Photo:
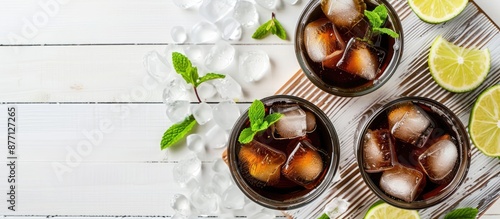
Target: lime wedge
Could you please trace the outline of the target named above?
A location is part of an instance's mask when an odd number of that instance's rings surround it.
[[[488,49],[470,49],[457,46],[447,41],[440,36],[438,36],[434,41],[431,47],[428,62],[431,74],[437,84],[449,91],[458,93],[472,90],[476,88],[485,80],[490,68],[490,54]]]
[[[408,4],[415,14],[422,20],[429,23],[441,23],[449,20],[455,17],[461,13],[465,8],[469,0],[408,0]]]
[[[370,207],[364,217],[364,219],[376,219],[397,218],[414,219],[418,219],[420,218],[418,212],[415,210],[407,210],[398,208],[388,204],[382,201],[377,201]]]
[[[500,157],[500,84],[489,88],[481,93],[473,106],[470,117],[469,124],[469,132],[471,139],[475,146],[487,156]]]

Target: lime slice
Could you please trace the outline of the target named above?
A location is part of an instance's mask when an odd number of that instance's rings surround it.
[[[416,15],[422,20],[429,23],[441,23],[449,20],[455,17],[461,13],[465,8],[469,0],[408,0],[408,4]]]
[[[431,74],[437,84],[449,91],[458,93],[472,90],[479,86],[485,79],[490,69],[490,54],[487,48],[482,50],[476,49],[470,49],[457,46],[445,40],[439,35],[434,41],[431,47],[428,62]]]
[[[487,156],[500,157],[500,84],[489,88],[480,94],[472,109],[469,122],[469,134],[475,146]]]
[[[370,207],[364,217],[366,219],[376,219],[397,218],[414,219],[418,219],[420,218],[418,212],[415,210],[406,210],[395,207],[386,203],[382,201],[377,201]]]

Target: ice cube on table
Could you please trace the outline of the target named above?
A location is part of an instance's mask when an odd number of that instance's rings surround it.
[[[198,158],[195,153],[191,153],[184,158],[178,161],[178,163],[174,165],[173,170],[173,176],[174,180],[182,186],[186,186],[189,181],[197,176],[201,169],[201,162]]]
[[[243,52],[239,57],[239,64],[238,66],[239,72],[247,82],[257,81],[263,78],[266,73],[269,72],[270,66],[270,61],[269,57],[266,52],[259,50],[255,51],[251,51]]]
[[[244,178],[250,183],[255,186],[261,187],[274,185],[278,183],[280,179],[282,165],[286,162],[286,154],[260,142],[254,140],[247,144],[242,145],[238,154],[239,164]]]
[[[276,139],[290,139],[306,135],[307,123],[306,118],[306,114],[300,106],[296,104],[275,104],[270,108],[270,113],[280,113],[284,115],[275,123],[271,126],[273,133],[273,137]]]
[[[197,134],[191,134],[186,137],[186,142],[188,149],[198,154],[203,153],[205,150],[205,141],[203,137],[201,135]]]
[[[428,138],[432,132],[434,125],[433,121],[429,117],[426,112],[416,105],[410,102],[398,104],[389,109],[388,116],[389,129],[391,130],[391,134],[396,138],[402,141],[416,146],[420,148],[425,144]]]
[[[345,51],[342,57],[337,64],[337,67],[342,70],[349,73],[368,80],[374,80],[380,72],[379,68],[381,61],[385,55],[384,51],[360,39],[356,38],[351,38],[348,43]]]
[[[195,119],[198,124],[203,125],[205,124],[213,118],[213,113],[211,106],[205,102],[202,102],[202,103],[195,105],[192,108],[192,113]]]
[[[457,162],[458,156],[458,151],[456,145],[451,141],[447,139],[443,139],[435,143],[428,148],[424,153],[419,156],[418,160],[419,164],[432,182],[439,184],[445,184],[449,182],[453,177],[455,175],[456,169],[455,167]]]
[[[236,185],[232,185],[227,188],[222,195],[222,205],[224,208],[237,210],[235,209],[243,209],[243,208],[245,204],[245,197],[244,195]]]
[[[226,100],[219,102],[213,109],[213,118],[216,123],[223,129],[226,130],[230,130],[233,126],[240,116],[240,112],[239,108],[235,102],[231,100]]]
[[[191,201],[193,205],[198,211],[201,215],[207,215],[212,214],[217,212],[219,208],[219,198],[215,191],[214,190],[214,186],[209,183],[207,184],[203,184],[195,189],[194,190],[191,194],[190,197]]]
[[[276,218],[276,216],[268,212],[261,211],[261,212],[256,213],[251,215],[246,218],[248,219],[272,219]]]
[[[227,145],[227,141],[229,136],[227,132],[219,126],[218,125],[214,125],[206,134],[207,144],[210,148],[216,149],[225,147]]]
[[[185,28],[181,26],[174,26],[171,30],[171,36],[173,41],[177,43],[183,43],[185,42],[187,38],[187,34]]]
[[[368,130],[364,137],[363,142],[363,152],[364,168],[366,172],[372,173],[379,172],[392,168],[396,158],[395,151],[391,135],[389,130],[385,129],[380,129],[378,130]]]
[[[342,54],[343,50],[342,46],[344,42],[336,32],[335,26],[327,19],[322,18],[309,23],[306,26],[304,32],[304,45],[306,49],[308,55],[311,60],[315,62],[321,62],[327,59],[327,57],[330,59],[337,57],[339,60]]]
[[[217,41],[220,37],[217,27],[213,24],[206,21],[200,21],[193,26],[190,31],[190,35],[189,36],[193,43],[208,43]]]
[[[226,173],[218,173],[214,174],[211,182],[214,184],[214,188],[216,189],[217,193],[218,194],[222,195],[224,191],[230,187],[232,183],[229,173],[225,172]]]
[[[321,0],[321,6],[322,10],[329,20],[331,20],[337,27],[348,28],[352,27],[353,25],[364,17],[364,10],[366,9],[366,5],[363,0]]]
[[[255,0],[255,2],[261,6],[266,9],[272,10],[278,8],[280,5],[280,0]]]
[[[349,207],[350,203],[344,199],[340,198],[333,198],[325,207],[324,211],[331,219],[337,218],[342,214],[347,211],[348,207]]]
[[[181,78],[180,75],[175,75],[171,81],[169,81],[165,88],[164,88],[162,97],[163,103],[168,104],[166,105],[170,104],[175,101],[182,100],[189,100],[190,89],[188,89],[184,79]]]
[[[292,141],[291,145],[286,146],[289,148],[293,148],[292,152],[289,155],[286,162],[282,168],[282,174],[287,178],[306,188],[311,189],[315,186],[314,180],[315,181],[323,170],[323,160],[320,154],[317,150],[311,143],[309,139],[304,139],[299,141]]]
[[[209,81],[202,83],[199,85],[198,85],[197,89],[199,96],[202,100],[206,100],[214,96],[217,92],[217,91],[214,85]]]
[[[207,20],[213,23],[217,22],[218,21],[231,11],[234,7],[236,3],[236,1],[232,0],[204,0],[202,4],[199,9],[200,16],[201,15]]]
[[[209,70],[214,71],[220,71],[226,68],[231,64],[234,59],[235,55],[235,51],[236,52],[234,47],[228,43],[224,41],[218,41],[210,50],[206,57],[205,58],[205,65]]]
[[[181,194],[175,194],[171,201],[171,205],[170,205],[175,212],[184,216],[190,216],[192,213],[192,209],[191,204],[189,200],[185,195]]]
[[[255,26],[259,24],[259,15],[255,6],[255,4],[249,1],[245,0],[241,0],[236,2],[233,13],[233,18],[235,18],[242,26],[247,28],[250,27]]]
[[[243,95],[242,89],[240,84],[229,75],[226,75],[224,79],[217,79],[212,81],[215,87],[221,98],[228,99],[238,99],[242,97]]]
[[[221,33],[222,38],[225,40],[230,40],[235,41],[240,40],[242,34],[242,30],[241,25],[235,18],[230,17],[226,17],[217,23],[218,28]]]
[[[299,0],[283,0],[284,2],[290,5],[294,5],[298,3]]]
[[[425,186],[425,177],[423,173],[416,169],[408,167],[398,164],[397,164],[392,168],[384,171],[380,179],[380,188],[387,194],[394,197],[402,200],[406,202],[411,202],[415,200],[421,192]]]
[[[189,116],[189,111],[190,105],[189,101],[183,100],[177,100],[167,104],[167,107],[166,114],[169,120],[174,123],[180,122],[184,120],[185,118]]]

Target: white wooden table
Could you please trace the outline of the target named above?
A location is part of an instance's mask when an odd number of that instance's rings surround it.
[[[18,124],[20,134],[16,153],[20,162],[16,173],[17,181],[16,212],[7,210],[6,195],[0,196],[0,215],[37,217],[54,216],[69,217],[80,216],[171,216],[170,200],[175,193],[187,193],[188,189],[179,187],[172,179],[172,169],[176,161],[188,152],[186,148],[160,152],[159,140],[164,130],[171,124],[164,116],[165,107],[160,103],[163,85],[155,84],[145,87],[143,83],[148,76],[143,65],[143,57],[148,51],[156,50],[162,52],[173,43],[169,33],[173,26],[182,26],[188,30],[201,19],[196,10],[180,10],[169,0],[131,0],[127,1],[107,0],[24,0],[20,1],[0,0],[0,102],[7,103],[0,106],[0,113],[7,113],[7,107],[16,106],[20,111]],[[299,0],[299,4],[291,6],[286,4],[275,12],[289,35],[289,41],[283,41],[274,36],[258,41],[250,39],[254,29],[244,29],[241,41],[231,42],[237,51],[262,50],[269,54],[272,72],[256,83],[246,83],[237,76],[235,65],[221,72],[234,76],[242,85],[245,94],[239,101],[246,102],[274,94],[299,68],[294,52],[293,37],[297,18],[307,1]],[[475,1],[496,24],[500,24],[500,2],[484,0]],[[8,192],[9,166],[1,165],[0,170],[0,191]],[[483,218],[500,218],[500,203],[498,200],[483,216]],[[221,150],[215,150],[208,153],[203,160],[203,168],[209,169]],[[271,11],[258,7],[261,24],[270,18]],[[88,152],[78,153],[81,159],[72,157],[79,145],[91,145]],[[0,150],[0,163],[8,163],[7,149],[3,146]],[[56,166],[61,164],[68,168],[58,174]],[[207,125],[198,129],[200,133],[206,132]],[[1,134],[0,140],[7,141],[7,134]],[[210,43],[201,45],[206,50],[211,47]],[[6,130],[7,124],[0,124],[1,130]],[[189,38],[184,47],[192,44]],[[217,101],[221,98],[211,98],[210,101]],[[242,103],[241,110],[248,106]],[[157,130],[140,132],[136,130]],[[22,118],[31,118],[28,122]]]

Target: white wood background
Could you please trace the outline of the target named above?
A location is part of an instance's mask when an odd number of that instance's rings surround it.
[[[18,154],[23,161],[19,167],[19,186],[22,190],[18,197],[19,211],[15,213],[7,212],[4,201],[0,202],[0,215],[135,215],[169,215],[173,212],[169,205],[172,195],[182,190],[171,179],[172,164],[186,153],[185,149],[171,150],[167,153],[159,150],[158,141],[163,131],[134,133],[139,127],[149,130],[165,130],[170,124],[164,116],[164,108],[161,102],[162,84],[147,88],[145,94],[136,95],[147,75],[143,66],[143,56],[152,49],[162,53],[173,42],[169,32],[173,26],[184,26],[187,30],[201,19],[196,9],[180,10],[169,0],[131,0],[127,1],[107,0],[61,0],[55,13],[43,18],[44,11],[40,5],[56,0],[0,0],[0,102],[137,102],[142,104],[111,105],[107,104],[18,104],[21,132]],[[244,96],[240,101],[249,101],[271,95],[287,81],[299,68],[294,52],[293,39],[296,21],[306,1],[302,0],[295,6],[284,4],[277,11],[277,16],[289,34],[289,41],[283,41],[273,36],[260,41],[251,40],[250,36],[254,29],[244,29],[242,41],[231,42],[239,52],[257,49],[266,51],[270,56],[272,73],[256,83],[246,83],[241,80],[234,65],[223,72],[231,75],[242,84]],[[56,177],[51,166],[53,162],[64,162],[69,150],[85,138],[83,131],[96,129],[99,121],[110,121],[116,126],[114,131],[104,134],[102,140],[83,161],[61,180]],[[476,0],[477,4],[498,24],[500,23],[500,1]],[[500,201],[485,213],[484,218],[500,218]],[[215,150],[209,152],[203,163],[204,168],[208,169],[220,151]],[[261,24],[269,19],[271,12],[258,6]],[[0,190],[4,191],[6,166],[0,166]],[[28,32],[25,27],[34,20],[37,25]],[[6,148],[2,147],[0,161],[5,161]],[[7,105],[1,105],[0,112],[6,112]],[[199,132],[204,133],[209,124],[200,128]],[[14,35],[23,37],[23,40],[13,40]],[[22,121],[23,116],[31,118],[30,122]],[[40,134],[39,130],[43,130],[54,135]],[[205,44],[204,48],[207,52],[212,44]],[[0,140],[4,142],[5,136],[0,134]],[[0,124],[3,131],[7,124]],[[241,104],[241,110],[248,105]]]

